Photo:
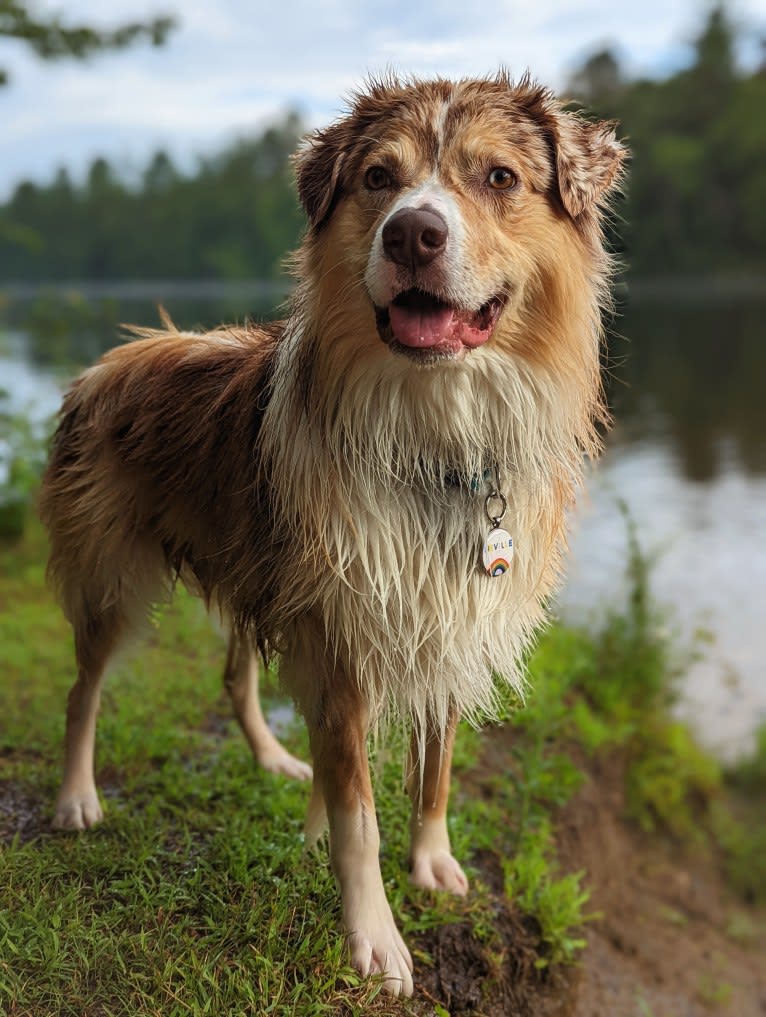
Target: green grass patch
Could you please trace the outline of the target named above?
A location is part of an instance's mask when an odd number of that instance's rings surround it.
[[[160,609],[143,645],[118,665],[105,684],[97,745],[97,778],[107,814],[103,825],[83,835],[54,834],[47,830],[60,773],[66,695],[73,676],[72,635],[44,584],[45,540],[34,523],[22,542],[2,549],[0,659],[5,679],[0,690],[0,834],[6,842],[0,858],[0,1013],[20,1014],[245,1014],[432,1013],[431,1004],[391,1002],[375,980],[361,981],[347,963],[339,927],[339,902],[323,844],[317,853],[305,852],[302,831],[308,788],[258,771],[233,720],[220,683],[224,648],[198,601],[179,591],[173,603]],[[467,901],[413,890],[406,875],[409,802],[402,785],[403,733],[397,731],[372,756],[383,842],[381,864],[391,905],[420,965],[431,963],[424,937],[435,926],[454,922],[492,950],[498,903],[470,862],[484,850],[501,857],[518,853],[518,868],[507,876],[507,891],[522,909],[539,918],[541,965],[572,959],[583,894],[567,874],[558,874],[545,817],[551,803],[562,801],[578,783],[569,763],[546,753],[542,734],[520,747],[513,774],[497,775],[491,798],[460,794],[460,775],[477,763],[482,739],[468,727],[459,736],[452,832],[454,848],[474,878],[475,889]],[[300,723],[284,735],[291,750],[306,756],[307,739]]]
[[[434,1000],[391,1001],[374,980],[361,981],[348,965],[339,928],[339,903],[324,847],[307,854],[301,833],[308,788],[258,771],[232,718],[221,684],[224,648],[197,601],[180,591],[172,605],[163,607],[137,655],[122,661],[105,685],[97,748],[97,779],[106,807],[106,823],[84,835],[53,834],[47,829],[60,774],[65,702],[73,667],[71,635],[44,582],[45,539],[34,523],[21,543],[0,548],[0,718],[0,1013],[14,1015],[253,1014],[293,1015],[439,1013]],[[374,753],[373,766],[382,839],[382,870],[391,905],[421,973],[435,962],[429,950],[431,929],[452,922],[476,942],[499,971],[509,946],[498,928],[498,914],[518,913],[534,932],[534,965],[543,979],[552,968],[574,962],[583,946],[583,924],[591,918],[582,875],[560,870],[554,846],[555,816],[584,780],[576,757],[618,751],[626,761],[629,811],[642,826],[686,838],[699,828],[723,847],[733,880],[748,899],[761,899],[765,846],[750,832],[749,815],[732,808],[725,793],[730,783],[750,803],[766,766],[766,734],[757,757],[733,774],[723,774],[669,716],[676,665],[670,640],[649,602],[646,565],[633,539],[629,609],[608,617],[598,635],[557,625],[545,632],[529,662],[530,686],[524,709],[509,696],[505,722],[513,728],[511,757],[501,771],[481,763],[487,742],[471,728],[460,729],[456,750],[451,835],[455,853],[466,865],[474,890],[465,901],[412,889],[406,871],[409,804],[402,782],[403,734],[395,731]],[[284,736],[290,750],[306,756],[308,739],[297,722]],[[498,878],[488,886],[486,858],[495,859]],[[702,995],[719,997],[718,985],[702,987]]]

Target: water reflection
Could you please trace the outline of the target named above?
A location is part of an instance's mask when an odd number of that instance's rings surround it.
[[[762,383],[766,372],[765,299],[747,301],[691,303],[643,302],[629,305],[617,321],[609,345],[610,374],[608,391],[616,422],[604,456],[573,519],[573,559],[568,583],[559,600],[564,617],[585,620],[600,606],[619,602],[627,550],[625,528],[616,504],[619,497],[628,503],[643,549],[656,560],[650,580],[654,594],[683,643],[690,647],[700,629],[708,633],[712,642],[687,670],[679,712],[693,721],[702,739],[724,756],[733,757],[749,749],[755,727],[766,719],[766,684],[763,680],[766,636],[762,621],[766,578],[766,402]]]
[[[32,363],[43,367],[71,372],[92,362],[108,349],[127,338],[122,325],[160,326],[161,309],[165,310],[180,329],[207,330],[223,323],[241,322],[248,318],[258,321],[278,318],[286,293],[281,287],[254,296],[243,286],[218,286],[220,292],[200,284],[197,296],[194,284],[174,286],[169,293],[141,294],[140,284],[125,288],[123,292],[135,294],[131,297],[85,292],[77,289],[46,292],[27,298],[0,298],[0,328],[23,332],[28,338],[28,357]]]
[[[612,444],[590,478],[572,519],[572,554],[566,586],[559,597],[558,610],[565,619],[587,623],[597,620],[607,607],[618,608],[625,599],[626,529],[617,499],[627,502],[641,547],[652,562],[650,585],[654,600],[661,606],[665,627],[675,635],[674,643],[687,659],[695,651],[696,660],[686,662],[679,713],[692,720],[702,740],[724,757],[733,757],[750,749],[755,728],[766,718],[766,688],[763,665],[766,654],[766,630],[763,625],[763,604],[766,587],[766,477],[745,474],[736,457],[715,456],[719,464],[716,476],[704,484],[688,480],[678,468],[679,458],[657,439]]]
[[[614,376],[608,388],[618,425],[617,439],[625,442],[650,438],[660,441],[676,455],[680,472],[691,481],[703,483],[713,480],[732,459],[748,474],[763,475],[766,471],[766,403],[763,380],[766,375],[766,301],[730,305],[674,306],[661,303],[631,305],[615,324],[621,335],[610,339],[610,359]]]

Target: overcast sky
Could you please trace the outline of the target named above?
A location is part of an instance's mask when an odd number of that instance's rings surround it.
[[[529,67],[538,79],[561,90],[571,72],[594,48],[613,46],[629,72],[661,77],[688,62],[691,43],[710,7],[699,0],[645,0],[641,3],[599,0],[558,3],[553,0],[424,0],[390,0],[386,3],[340,0],[257,3],[239,0],[67,0],[66,4],[39,0],[37,10],[66,10],[66,19],[107,26],[122,20],[176,13],[180,25],[162,49],[140,44],[122,53],[97,57],[87,62],[42,63],[17,43],[0,39],[0,65],[11,73],[11,84],[0,91],[0,201],[23,177],[46,181],[61,164],[79,176],[94,156],[101,153],[130,171],[141,169],[154,149],[163,146],[184,166],[192,167],[196,154],[209,153],[231,138],[259,128],[288,108],[297,109],[312,126],[328,121],[343,108],[342,95],[370,73],[391,69],[423,75],[484,75],[505,63],[515,75]],[[766,35],[766,0],[733,0],[728,9],[744,30],[740,58],[751,65],[759,55],[758,39]]]

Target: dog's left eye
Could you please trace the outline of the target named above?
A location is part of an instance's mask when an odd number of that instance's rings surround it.
[[[512,171],[505,167],[495,167],[490,171],[487,181],[490,187],[497,190],[507,190],[515,186],[518,181],[518,179]]]
[[[380,190],[389,187],[392,182],[391,174],[382,166],[373,166],[368,168],[364,176],[364,182],[366,187],[371,190]]]

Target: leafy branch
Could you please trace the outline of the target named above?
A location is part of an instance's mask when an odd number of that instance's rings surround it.
[[[140,40],[147,40],[154,46],[162,45],[176,25],[175,19],[169,16],[161,16],[146,22],[128,22],[106,30],[100,30],[84,25],[67,26],[58,16],[37,16],[30,11],[29,5],[11,0],[0,0],[0,38],[15,39],[26,44],[43,60],[56,60],[64,58],[85,59],[96,53],[125,48]],[[9,79],[7,72],[0,67],[0,85],[7,84]]]

